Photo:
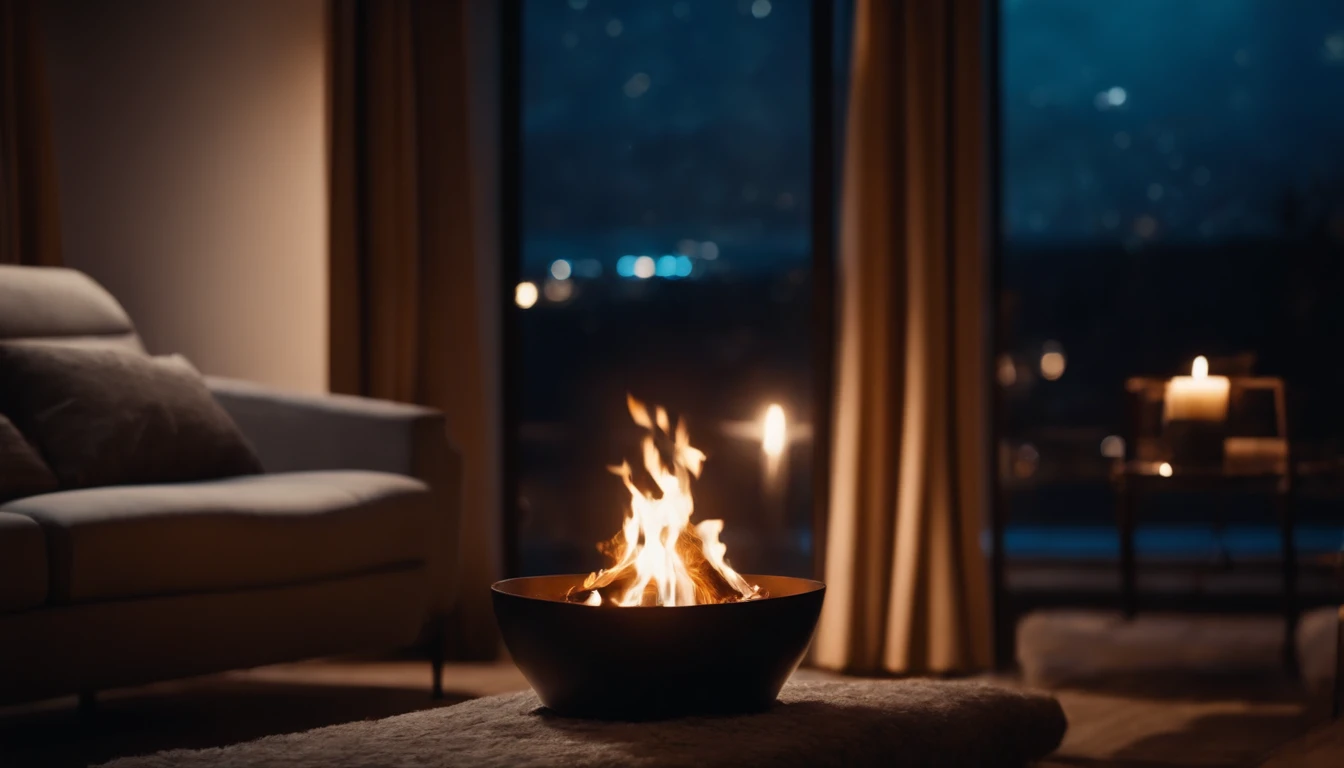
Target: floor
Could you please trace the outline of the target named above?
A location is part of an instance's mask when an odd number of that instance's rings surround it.
[[[1344,766],[1344,721],[1329,721],[1321,694],[1284,675],[1279,667],[1275,620],[1143,616],[1133,624],[1121,624],[1115,616],[1064,612],[1032,616],[1022,623],[1019,637],[1024,672],[999,683],[1049,689],[1059,697],[1071,724],[1062,748],[1043,764],[1055,768],[1066,766]],[[111,693],[101,697],[96,717],[82,720],[71,698],[0,711],[0,766],[81,766],[166,748],[215,746],[361,719],[372,719],[524,688],[526,683],[510,663],[450,664],[446,674],[447,699],[439,703],[428,700],[428,665],[414,660],[341,659],[281,665]],[[825,676],[830,673],[800,669],[800,676]]]

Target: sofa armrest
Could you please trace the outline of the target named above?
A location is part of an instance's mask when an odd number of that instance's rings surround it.
[[[277,391],[254,383],[218,377],[205,377],[210,391],[252,444],[266,472],[354,469],[386,472],[414,477],[428,484],[442,513],[435,518],[434,538],[439,544],[431,554],[430,570],[436,586],[435,612],[446,612],[455,600],[459,557],[458,547],[462,486],[462,462],[460,452],[448,442],[445,417],[440,411],[425,407],[344,395],[315,395]]]
[[[423,474],[434,467],[425,465],[430,453],[444,454],[446,429],[443,413],[424,407],[343,395],[315,395],[276,391],[254,383],[216,377],[206,377],[211,392],[251,442],[267,472],[280,472],[337,469],[363,469],[414,476],[429,482],[435,478]]]

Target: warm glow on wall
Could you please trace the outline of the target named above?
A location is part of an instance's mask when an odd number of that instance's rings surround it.
[[[781,405],[772,404],[767,408],[764,420],[762,434],[762,448],[766,455],[773,458],[780,456],[785,448],[787,428],[785,414]]]

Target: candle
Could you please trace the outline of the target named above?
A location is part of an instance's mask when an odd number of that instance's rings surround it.
[[[1227,415],[1230,381],[1226,376],[1208,376],[1208,360],[1203,355],[1195,358],[1192,368],[1192,376],[1175,376],[1168,382],[1164,400],[1163,421],[1199,421],[1220,422],[1225,420]]]

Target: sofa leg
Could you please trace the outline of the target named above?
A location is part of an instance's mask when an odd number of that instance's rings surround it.
[[[96,691],[81,691],[78,696],[78,704],[77,708],[78,714],[81,719],[92,719],[96,713]]]
[[[432,674],[433,678],[431,699],[435,700],[442,700],[444,696],[442,677],[443,663],[443,652],[440,650],[433,652],[431,659]]]
[[[429,635],[430,641],[430,658],[432,678],[432,689],[431,698],[436,701],[444,698],[442,675],[445,657],[446,625],[444,618],[440,617],[434,620],[432,630]]]

